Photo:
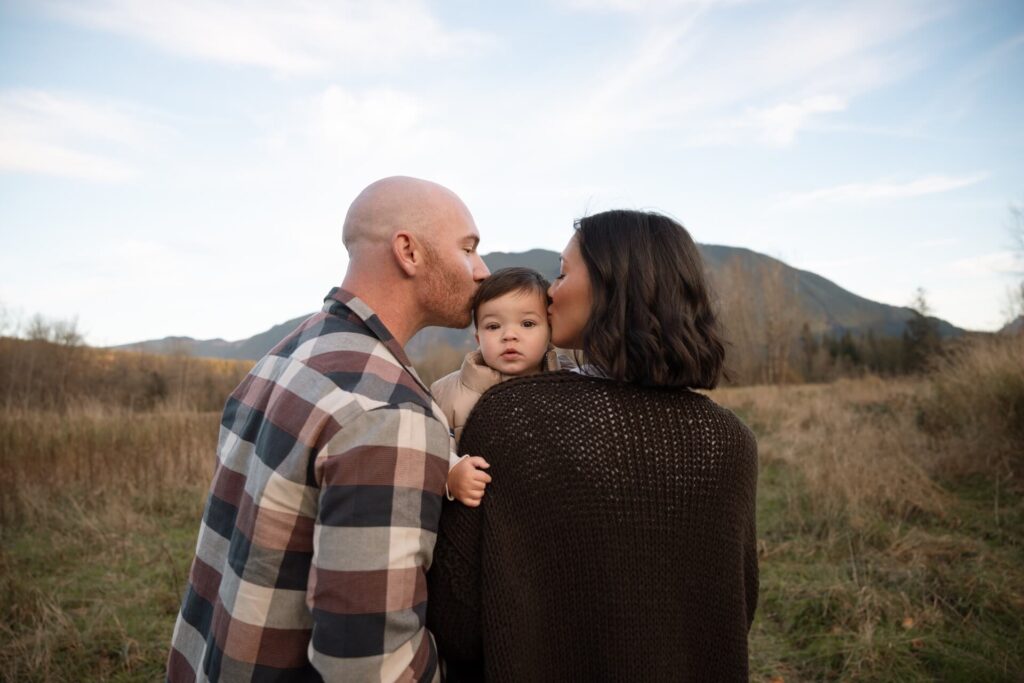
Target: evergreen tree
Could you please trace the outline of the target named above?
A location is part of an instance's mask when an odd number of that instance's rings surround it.
[[[804,362],[804,372],[806,381],[814,379],[814,360],[820,347],[819,341],[811,331],[808,323],[804,322],[801,329],[799,340],[800,347]]]
[[[925,368],[930,357],[938,350],[940,341],[937,321],[929,315],[930,311],[926,298],[926,294],[923,288],[918,288],[911,306],[911,317],[907,321],[902,337],[906,370],[913,372],[919,372]]]
[[[862,364],[862,355],[850,332],[846,330],[840,340],[839,345],[839,355],[847,359],[851,366],[857,366]]]

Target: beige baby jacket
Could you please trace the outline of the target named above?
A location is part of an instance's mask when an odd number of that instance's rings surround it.
[[[457,447],[464,426],[470,413],[482,394],[494,385],[512,378],[497,371],[484,364],[481,353],[478,349],[466,355],[460,369],[445,376],[433,383],[430,388],[431,392],[446,416],[453,432]],[[554,347],[550,344],[542,362],[542,371],[554,371],[573,367],[571,362],[558,356]]]

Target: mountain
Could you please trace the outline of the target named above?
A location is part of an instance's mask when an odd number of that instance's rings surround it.
[[[800,323],[807,322],[812,332],[840,334],[847,330],[856,335],[864,335],[870,331],[881,337],[899,336],[914,313],[910,308],[893,306],[869,300],[846,290],[820,275],[791,267],[775,258],[744,248],[715,245],[700,245],[702,254],[722,302],[722,308],[728,318],[730,307],[736,304],[738,299],[756,311],[767,309],[771,303],[767,300],[774,288],[785,301],[789,315]],[[959,337],[965,331],[939,318],[928,317],[935,323],[941,338]]]
[[[1024,315],[1020,315],[1014,320],[1008,323],[1002,328],[999,330],[999,334],[1008,335],[1024,335]]]
[[[913,313],[910,308],[887,305],[861,297],[814,273],[793,268],[774,258],[743,248],[714,245],[699,245],[726,318],[737,317],[741,308],[754,324],[758,324],[774,309],[783,310],[787,318],[798,327],[806,322],[815,334],[849,332],[854,335],[874,334],[881,337],[900,336]],[[118,346],[113,348],[164,354],[185,353],[196,356],[254,360],[261,357],[309,315],[286,321],[247,339],[231,341],[221,339],[197,340],[187,337],[171,337]],[[559,272],[559,253],[535,248],[523,253],[495,252],[482,257],[492,271],[514,265],[534,268],[552,280]],[[420,359],[430,350],[442,345],[461,350],[473,347],[472,329],[459,330],[432,327],[422,330],[407,345],[410,358]],[[941,336],[945,338],[962,335],[965,331],[941,319],[933,319]]]
[[[263,356],[309,315],[304,315],[276,325],[265,331],[245,339],[234,341],[227,341],[223,339],[197,340],[190,337],[177,336],[110,347],[115,349],[146,352],[165,355],[182,354],[200,357],[248,360],[256,360]]]

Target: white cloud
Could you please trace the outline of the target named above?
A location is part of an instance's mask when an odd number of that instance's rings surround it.
[[[784,207],[798,207],[817,203],[854,202],[907,198],[947,192],[977,184],[988,176],[986,172],[968,176],[954,177],[934,175],[903,183],[884,182],[872,183],[852,183],[800,193],[795,193],[784,196],[777,206]]]
[[[922,241],[912,245],[917,248],[924,248],[928,249],[945,247],[958,245],[961,241],[959,238],[947,237],[945,238],[938,238]]]
[[[0,93],[0,170],[61,176],[97,182],[115,183],[128,181],[137,175],[137,169],[122,157],[124,149],[144,147],[164,132],[164,127],[145,121],[127,105],[35,90],[15,90]]]
[[[136,169],[125,163],[98,155],[74,150],[38,141],[25,141],[8,138],[0,131],[0,169],[8,171],[65,177],[103,183],[121,183],[129,181],[137,176]]]
[[[412,142],[410,138],[422,122],[423,105],[415,96],[398,90],[381,88],[368,90],[364,92],[354,92],[333,84],[325,90],[316,101],[314,110],[315,128],[323,140],[334,148],[340,155],[351,158],[373,150],[378,153],[389,147],[407,147]]]
[[[951,263],[949,267],[951,271],[964,276],[985,276],[995,274],[1011,274],[1019,272],[1020,264],[1015,253],[1011,251],[998,251],[960,259]]]
[[[756,23],[723,26],[714,3],[652,3],[658,6],[671,4],[676,10],[669,15],[639,10],[644,28],[630,50],[610,50],[604,63],[590,61],[569,98],[580,105],[554,114],[556,127],[581,140],[582,147],[634,132],[674,132],[673,141],[684,146],[755,144],[779,147],[793,143],[801,131],[824,115],[844,111],[860,96],[903,78],[922,66],[924,54],[907,47],[906,36],[942,14],[943,4],[917,2],[895,3],[868,0],[839,8],[810,4],[789,12],[777,12],[759,18]],[[614,0],[586,4],[607,7],[620,5]]]
[[[801,128],[816,114],[843,111],[846,107],[846,101],[841,97],[833,95],[823,95],[807,98],[798,102],[784,103],[768,108],[754,111],[748,114],[749,119],[759,131],[762,138],[767,144],[774,146],[784,146],[793,142],[797,132]]]
[[[72,22],[150,42],[171,53],[231,65],[262,67],[284,74],[311,74],[339,68],[392,66],[413,59],[465,53],[488,43],[491,39],[479,31],[452,31],[442,25],[423,0],[380,0],[375,2],[311,0],[300,3],[282,3],[265,0],[244,3],[230,0],[101,0],[85,3],[74,0],[50,0],[49,7],[56,15]]]
[[[325,182],[364,183],[371,178],[397,174],[436,173],[438,169],[449,166],[456,154],[449,146],[452,135],[446,127],[448,121],[443,115],[449,102],[441,102],[408,90],[386,87],[354,88],[333,84],[313,95],[295,100],[270,127],[274,133],[267,139],[268,151],[275,163],[258,170],[278,176],[285,169],[290,181],[306,188]],[[467,147],[480,142],[478,138],[463,131],[458,142]]]
[[[740,4],[751,0],[565,0],[564,4],[571,9],[580,11],[615,12],[634,14],[646,14],[654,12],[661,12],[698,5],[733,4]]]
[[[836,95],[817,95],[794,101],[789,101],[763,107],[749,107],[742,116],[709,124],[704,132],[688,141],[693,146],[752,144],[760,144],[772,147],[784,147],[794,143],[798,133],[822,114],[841,112],[847,108],[847,99]]]
[[[669,21],[661,21],[647,28],[633,46],[609,51],[606,63],[586,63],[579,78],[548,86],[546,91],[510,104],[522,110],[517,118],[531,123],[538,150],[558,150],[570,157],[585,156],[634,135],[652,131],[662,132],[687,127],[690,107],[678,108],[676,93],[689,77],[688,64],[696,55],[700,45],[690,37],[705,9],[695,4]],[[531,106],[532,101],[542,103],[540,108]],[[566,101],[575,103],[570,107],[563,106]]]

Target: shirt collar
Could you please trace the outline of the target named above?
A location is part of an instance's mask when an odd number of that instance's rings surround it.
[[[339,304],[345,307],[361,320],[373,335],[378,338],[381,342],[426,392],[429,397],[429,389],[421,380],[402,346],[394,337],[370,306],[350,292],[340,287],[333,287],[324,300],[323,312],[337,314],[335,307]]]

